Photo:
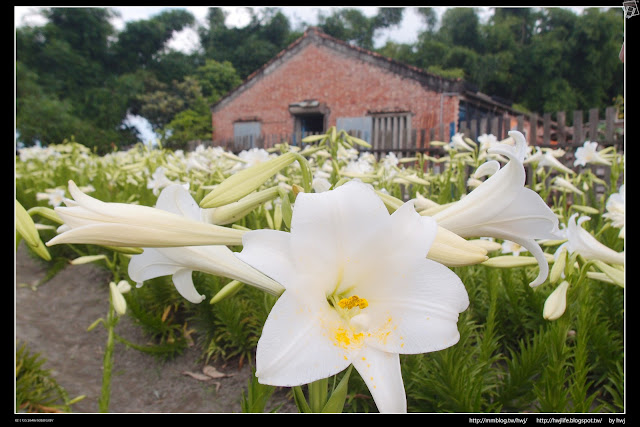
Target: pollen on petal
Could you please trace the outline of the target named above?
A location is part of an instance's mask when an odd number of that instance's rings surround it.
[[[345,349],[355,348],[361,346],[363,342],[364,334],[362,333],[354,333],[353,331],[342,328],[336,328],[334,336],[334,345],[339,347]]]

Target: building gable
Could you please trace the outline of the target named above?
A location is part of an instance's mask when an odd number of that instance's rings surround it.
[[[326,34],[316,27],[311,27],[305,31],[304,35],[295,41],[256,71],[247,77],[241,85],[226,95],[211,107],[212,111],[219,110],[245,91],[249,89],[264,77],[270,74],[297,55],[306,47],[311,44],[325,47],[352,59],[375,66],[404,78],[412,79],[419,83],[427,89],[437,92],[448,92],[461,91],[464,83],[461,79],[454,80],[445,78],[429,73],[422,69],[405,64],[350,44],[330,36]]]

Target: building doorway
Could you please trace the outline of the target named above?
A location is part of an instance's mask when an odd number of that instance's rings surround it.
[[[292,115],[294,120],[293,127],[293,134],[292,141],[293,145],[299,145],[300,141],[306,136],[320,134],[326,132],[326,124],[328,112],[325,106],[315,101],[303,101],[289,106],[289,110]]]

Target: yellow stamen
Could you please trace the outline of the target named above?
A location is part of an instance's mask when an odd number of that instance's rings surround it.
[[[363,309],[368,306],[368,302],[365,298],[360,298],[356,295],[346,298],[341,299],[338,303],[339,307],[349,309],[356,307],[360,307],[358,308]]]

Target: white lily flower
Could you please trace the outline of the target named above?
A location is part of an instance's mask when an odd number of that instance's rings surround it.
[[[464,135],[461,133],[457,133],[452,136],[450,143],[444,146],[445,150],[449,151],[450,150],[456,150],[466,152],[470,152],[475,150],[464,140]]]
[[[341,172],[341,174],[349,176],[350,175],[363,175],[372,174],[375,172],[373,164],[365,158],[358,158],[360,159],[350,161],[343,169]]]
[[[273,155],[261,148],[251,148],[251,149],[243,151],[237,155],[241,161],[237,166],[234,166],[233,170],[246,169],[269,160]]]
[[[171,212],[151,207],[118,203],[106,203],[82,193],[73,181],[69,181],[69,191],[74,200],[65,200],[66,207],[56,207],[55,211],[65,223],[58,230],[60,234],[47,242],[48,246],[65,243],[91,244],[108,246],[143,247],[167,247],[201,245],[236,245],[241,243],[244,231],[200,222],[200,219],[185,217],[175,210]],[[183,197],[176,192],[175,197]]]
[[[559,176],[558,176],[553,179],[552,183],[552,187],[562,191],[568,191],[573,192],[582,196],[584,193],[567,180]]]
[[[522,162],[523,164],[538,163],[538,170],[541,170],[546,167],[559,171],[563,173],[571,174],[575,174],[575,171],[574,171],[563,164],[557,159],[558,152],[551,150],[542,150],[538,147],[535,147],[537,151],[532,155]]]
[[[173,184],[179,184],[184,186],[187,191],[189,187],[189,183],[180,183],[172,181],[166,177],[166,173],[164,167],[158,167],[154,172],[151,177],[148,181],[147,186],[148,189],[151,189],[154,195],[158,195],[161,190]]]
[[[611,194],[607,200],[606,207],[607,212],[601,216],[610,220],[613,226],[620,229],[619,237],[623,239],[625,238],[625,187],[624,184],[620,186],[618,193]]]
[[[521,132],[511,130],[509,134],[515,141],[515,146],[501,144],[492,148],[490,152],[501,154],[509,158],[509,162],[458,202],[432,216],[440,226],[453,232],[464,238],[473,237],[492,237],[511,241],[519,244],[528,250],[538,261],[540,270],[538,276],[530,285],[535,287],[545,281],[549,270],[548,263],[541,248],[535,239],[557,239],[558,219],[538,194],[524,186],[526,177],[522,162],[526,149],[526,142]]]
[[[486,151],[499,143],[496,136],[492,134],[481,134],[477,139],[480,144],[480,150],[482,151]]]
[[[161,276],[172,275],[172,280],[178,291],[183,297],[193,303],[200,303],[205,297],[197,292],[192,280],[192,271],[199,271],[236,280],[248,284],[275,295],[281,294],[284,290],[281,285],[252,268],[238,259],[228,247],[221,245],[211,245],[207,246],[195,246],[152,248],[145,248],[142,254],[132,256],[128,268],[129,277],[140,286],[147,280]],[[165,211],[174,213],[197,222],[205,218],[207,209],[201,209],[188,192],[182,186],[173,185],[164,189],[157,201],[156,208]]]
[[[501,244],[502,253],[510,253],[514,256],[519,256],[521,252],[526,250],[519,244],[511,241],[506,240]]]
[[[40,201],[43,200],[47,200],[50,205],[54,207],[60,206],[64,200],[65,196],[65,189],[55,188],[53,189],[46,189],[44,193],[40,192],[36,194],[36,200]]]
[[[570,217],[566,231],[567,242],[557,249],[560,250],[565,246],[569,253],[577,252],[587,260],[598,260],[611,264],[624,265],[624,252],[617,252],[606,246],[599,241],[585,229],[580,225],[591,218],[587,216],[582,216],[576,222],[577,212]]]
[[[576,148],[574,166],[585,166],[590,163],[595,164],[611,165],[609,160],[605,158],[597,151],[598,143],[596,142],[585,141],[582,147]]]
[[[414,201],[415,206],[417,211],[421,211],[432,208],[438,207],[441,206],[437,203],[425,197],[421,194],[420,193],[416,193],[416,198]]]
[[[328,191],[331,187],[331,183],[330,182],[327,178],[321,177],[315,177],[312,182],[312,186],[313,190],[317,193]]]
[[[371,187],[358,181],[352,181],[334,190],[323,193],[299,193],[294,209],[290,233],[268,230],[249,231],[243,239],[244,248],[238,257],[281,283],[286,289],[269,314],[257,347],[256,376],[261,383],[287,387],[306,384],[338,373],[353,364],[367,385],[380,412],[406,412],[406,398],[400,368],[399,354],[421,353],[440,350],[455,344],[459,339],[457,324],[458,314],[466,309],[469,302],[467,293],[459,278],[445,266],[425,258],[438,230],[435,221],[417,214],[412,202],[407,202],[391,215]]]

